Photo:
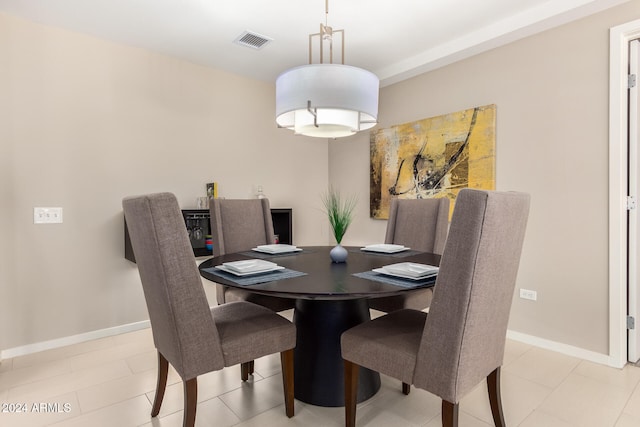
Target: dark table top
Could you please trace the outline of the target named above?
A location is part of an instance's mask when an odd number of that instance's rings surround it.
[[[416,289],[434,286],[435,278],[410,288],[380,282],[357,277],[353,275],[391,264],[403,262],[412,262],[438,266],[440,261],[440,255],[411,251],[389,255],[361,251],[359,247],[347,247],[348,257],[346,263],[332,263],[329,254],[331,246],[313,246],[311,247],[302,247],[303,251],[286,255],[278,255],[270,256],[249,251],[225,255],[209,259],[200,264],[199,268],[202,276],[211,281],[225,285],[239,288],[266,295],[300,299],[337,300],[381,297],[401,294]],[[306,275],[247,286],[243,286],[203,270],[227,262],[242,260],[252,258],[264,259],[293,270],[306,273]]]

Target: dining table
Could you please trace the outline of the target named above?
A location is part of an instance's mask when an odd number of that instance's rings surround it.
[[[344,371],[339,338],[343,332],[371,318],[367,300],[372,298],[389,297],[434,286],[437,275],[431,275],[425,278],[403,277],[387,274],[381,268],[392,265],[422,265],[439,266],[440,255],[416,251],[409,248],[394,252],[365,250],[360,247],[346,246],[348,255],[345,263],[333,263],[329,254],[332,246],[293,247],[296,251],[281,253],[268,253],[256,250],[227,254],[207,259],[198,266],[201,276],[213,282],[265,295],[295,299],[293,321],[297,329],[297,339],[294,358],[294,387],[296,399],[314,405],[330,407],[344,406]],[[358,402],[366,401],[380,389],[380,377],[378,373],[360,367],[358,394]],[[225,268],[225,264],[244,260],[266,260],[278,265],[272,270],[257,274],[242,274]]]

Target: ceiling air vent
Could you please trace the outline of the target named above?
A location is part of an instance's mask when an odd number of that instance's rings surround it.
[[[255,49],[259,49],[268,43],[272,41],[272,39],[268,37],[249,31],[245,31],[233,41],[237,44]]]

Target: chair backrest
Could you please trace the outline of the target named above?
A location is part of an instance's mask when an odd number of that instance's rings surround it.
[[[275,243],[272,218],[268,199],[223,199],[211,198],[210,203],[210,216],[213,245],[213,255],[217,256],[229,253],[247,251],[256,246]]]
[[[185,380],[194,378],[200,374],[224,368],[224,362],[219,336],[213,320],[179,206],[174,195],[169,193],[154,194],[125,198],[122,204],[143,288],[150,319],[155,346]]]
[[[494,370],[502,365],[507,327],[529,210],[530,196],[523,193],[486,191],[463,189],[458,195],[446,244],[441,260],[440,268],[418,355],[414,379],[414,384],[433,393],[450,402],[456,403],[468,392]]]
[[[401,244],[415,250],[442,254],[447,236],[449,209],[449,199],[445,198],[433,199],[399,199],[395,198],[391,201],[385,239],[385,243],[396,244]]]

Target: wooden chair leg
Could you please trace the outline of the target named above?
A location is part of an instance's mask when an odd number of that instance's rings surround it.
[[[281,362],[283,379],[283,383],[285,403],[286,415],[290,418],[294,416],[294,349],[281,352]]]
[[[249,374],[252,375],[254,374],[254,362],[253,360],[247,363],[249,363]]]
[[[358,387],[359,365],[358,365],[344,359],[344,379],[345,383],[344,387],[345,391],[345,423],[346,427],[355,427],[357,398]]]
[[[197,378],[193,378],[183,382],[184,390],[184,406],[183,427],[193,427],[195,424],[196,413],[197,403]]]
[[[411,386],[410,384],[402,382],[402,392],[404,395],[408,395],[410,394]]]
[[[442,427],[458,427],[458,419],[459,405],[443,400],[442,403]]]
[[[488,375],[487,380],[487,385],[491,409],[494,421],[496,427],[506,427],[501,401],[500,378],[500,366]]]
[[[250,363],[252,362],[243,362],[245,363],[241,363],[240,368],[241,366],[241,379],[243,382],[247,381],[250,373]]]
[[[163,399],[166,387],[167,380],[168,374],[168,368],[169,364],[165,357],[158,351],[158,372],[156,390],[154,401],[151,414],[152,417],[156,417],[158,415]]]

